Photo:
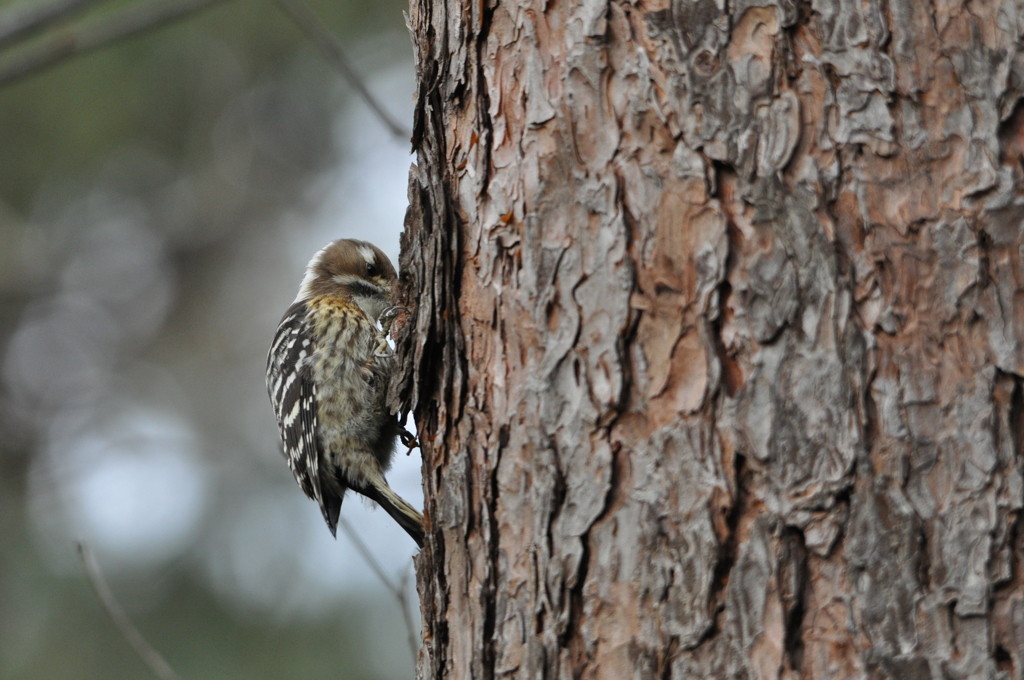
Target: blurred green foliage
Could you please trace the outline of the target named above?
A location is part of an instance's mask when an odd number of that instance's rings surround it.
[[[22,243],[51,222],[32,220],[43,186],[89,184],[119,149],[143,149],[174,167],[172,175],[216,176],[220,138],[232,134],[223,128],[226,109],[261,82],[273,79],[278,97],[309,98],[309,107],[322,106],[327,93],[341,90],[338,76],[270,0],[228,0],[204,12],[59,65],[0,89],[0,241]],[[183,678],[377,678],[381,673],[370,662],[376,648],[368,643],[367,610],[381,608],[379,601],[350,601],[320,618],[282,621],[260,615],[244,616],[213,596],[188,560],[139,577],[157,580],[133,584],[115,577],[110,580],[136,624]],[[38,441],[0,410],[0,680],[105,680],[152,677],[107,618],[82,573],[56,573],[43,559],[26,514],[26,481]],[[243,243],[262,227],[247,227],[249,217],[285,207],[301,195],[301,181],[330,161],[329,131],[342,103],[336,96],[331,110],[312,116],[305,149],[294,155],[302,175],[271,202],[259,188],[232,199],[243,205],[220,224],[208,217],[211,231]],[[181,288],[171,326],[193,330],[211,294],[205,284],[221,273],[226,244],[203,240],[190,230],[181,242],[169,231]],[[353,51],[372,42],[372,35],[404,33],[403,3],[396,0],[309,1],[310,6]],[[20,249],[0,247],[0,356],[26,305],[56,274],[38,274],[15,259]],[[290,154],[273,148],[252,165],[267,175],[251,186],[278,188],[289,174]],[[75,21],[94,21],[126,1],[98,6]],[[203,215],[215,213],[216,202],[202,197],[221,190],[215,181],[212,190],[200,194]],[[181,340],[185,333],[179,330],[151,345],[158,349]],[[393,653],[408,656],[402,631]],[[204,356],[208,349],[183,348],[185,356]]]
[[[226,0],[204,12],[57,65],[0,90],[0,200],[19,213],[28,212],[38,187],[47,177],[79,172],[118,146],[135,144],[183,161],[206,155],[216,119],[227,100],[261,77],[285,69],[298,53],[312,50],[299,31],[270,0]],[[343,41],[386,31],[405,31],[402,11],[408,6],[397,0],[348,0],[341,2],[313,0],[308,4]],[[98,20],[112,5],[101,4],[78,21]],[[324,80],[332,76],[326,61],[320,66]],[[25,0],[0,5],[0,11]]]
[[[156,586],[161,591],[158,608],[131,607],[132,618],[181,678],[188,680],[240,678],[266,680],[285,678],[379,678],[367,650],[371,648],[364,623],[370,610],[381,606],[372,600],[347,602],[328,617],[314,620],[268,621],[258,616],[243,618],[223,607],[188,580],[172,575]],[[8,640],[24,649],[7,649],[4,658],[11,668],[0,668],[0,677],[49,680],[144,678],[154,677],[104,614],[91,590],[76,579],[60,579],[36,569],[21,575],[21,584],[32,607],[23,612],[22,625]],[[397,644],[394,651],[408,655],[405,645]]]

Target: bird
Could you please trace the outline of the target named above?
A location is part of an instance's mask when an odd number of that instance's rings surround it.
[[[396,360],[386,341],[392,320],[404,310],[393,305],[397,273],[387,256],[374,244],[354,239],[338,239],[324,246],[308,263],[296,297],[281,320],[268,353],[266,383],[279,427],[284,454],[295,478],[305,495],[318,503],[331,534],[335,537],[341,505],[347,490],[353,490],[377,503],[422,547],[424,539],[423,515],[389,488],[385,476],[393,456],[396,437],[408,444],[415,441],[386,406],[386,394]]]

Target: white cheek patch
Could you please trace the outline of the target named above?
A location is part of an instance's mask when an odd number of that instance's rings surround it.
[[[307,265],[305,273],[300,285],[298,294],[293,303],[301,301],[309,298],[311,293],[310,290],[313,283],[317,277],[316,270],[319,266],[326,251],[332,244],[327,244],[316,253],[311,259]]]
[[[350,285],[355,282],[361,280],[361,277],[356,275],[350,274],[344,274],[342,275],[337,275],[332,278],[334,282],[340,285]]]
[[[376,260],[376,254],[373,249],[367,246],[359,246],[358,249],[359,253],[363,256],[367,264],[373,265]]]

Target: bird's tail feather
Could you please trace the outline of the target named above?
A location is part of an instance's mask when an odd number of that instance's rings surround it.
[[[379,504],[412,538],[421,549],[424,542],[424,522],[422,514],[414,508],[391,489],[382,475],[372,475],[368,481],[370,482],[366,489],[358,489],[359,492]]]

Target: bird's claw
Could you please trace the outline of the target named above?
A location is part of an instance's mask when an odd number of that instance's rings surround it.
[[[403,313],[408,312],[407,308],[400,306],[391,306],[382,311],[377,321],[380,327],[380,329],[374,354],[377,357],[389,357],[394,355],[394,351],[388,343],[391,327],[395,319]]]
[[[419,443],[415,435],[414,435],[403,427],[399,432],[399,436],[402,444],[408,448],[407,455],[409,455],[413,449],[419,447]]]
[[[396,318],[403,313],[407,313],[408,309],[402,306],[396,306],[398,305],[389,307],[382,311],[378,319],[378,323],[380,324],[382,331],[385,336],[389,335],[391,326]]]
[[[388,343],[388,339],[386,334],[381,334],[377,339],[377,343],[374,349],[374,356],[379,358],[386,357],[390,357],[394,355],[394,352]]]

